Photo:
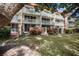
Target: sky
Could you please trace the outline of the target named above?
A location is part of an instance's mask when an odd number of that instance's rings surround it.
[[[64,8],[58,8],[58,10],[57,8],[58,12],[62,12],[66,9]]]
[[[79,17],[79,13],[76,13],[76,17]]]
[[[58,10],[58,12],[62,12],[66,9],[64,8],[60,8],[56,10]],[[77,16],[75,17],[79,17],[79,11],[78,11],[75,13],[73,14]]]

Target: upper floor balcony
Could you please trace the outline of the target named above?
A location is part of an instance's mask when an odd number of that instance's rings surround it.
[[[68,27],[75,27],[75,24],[68,24]]]
[[[74,27],[75,26],[75,22],[73,21],[69,21],[68,24],[69,27]]]
[[[23,22],[23,23],[32,24],[36,24],[36,19],[31,19],[25,18]]]
[[[47,13],[43,11],[41,11],[41,15],[45,17],[52,18],[52,14],[51,13]]]
[[[50,21],[42,21],[42,24],[45,25],[50,25]]]
[[[64,20],[60,19],[55,19],[54,25],[57,26],[64,26]]]
[[[22,11],[24,13],[35,13],[35,9],[29,8],[23,8]]]
[[[52,17],[52,14],[51,13],[47,13],[43,11],[38,11],[40,12],[35,11],[35,9],[27,8],[23,8],[22,11],[23,13],[30,14],[39,15],[47,17]]]

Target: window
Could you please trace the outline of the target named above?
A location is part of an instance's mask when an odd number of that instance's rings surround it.
[[[25,31],[29,31],[29,29],[30,25],[26,24],[24,24],[24,27]]]
[[[25,8],[29,9],[31,8],[27,7]]]
[[[12,24],[12,31],[18,31],[18,24]]]
[[[12,28],[18,28],[18,24],[12,24]]]
[[[56,22],[60,22],[60,20],[58,19],[55,20]]]
[[[36,17],[35,16],[31,16],[25,15],[24,18],[32,19],[36,19]]]
[[[50,19],[44,18],[42,18],[42,23],[48,23],[46,24],[50,23]]]
[[[42,19],[42,20],[49,21],[51,19],[43,18]]]
[[[74,24],[74,22],[73,21],[69,21],[69,24]]]
[[[57,19],[54,21],[59,22],[64,22],[64,21],[60,19]]]
[[[42,21],[45,22],[49,22],[50,20],[51,19],[42,18]]]

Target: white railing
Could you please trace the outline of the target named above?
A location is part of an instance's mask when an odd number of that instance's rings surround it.
[[[55,21],[54,25],[57,26],[64,26],[64,23],[56,23]]]
[[[54,25],[55,23],[54,22],[50,22],[50,25]]]
[[[42,24],[50,25],[50,21],[42,21]]]
[[[31,24],[41,24],[41,23],[45,25],[50,25],[50,21],[40,21],[36,19],[26,19],[25,18],[24,23]]]
[[[24,23],[31,23],[36,24],[36,19],[24,19]]]
[[[23,12],[26,13],[35,13],[35,11],[31,9],[23,9]]]
[[[74,27],[76,25],[72,24],[68,24],[69,27]]]

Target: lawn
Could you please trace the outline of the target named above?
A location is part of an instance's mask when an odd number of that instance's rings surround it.
[[[42,36],[37,36],[33,35],[27,36],[27,35],[19,37],[20,38],[12,39],[8,40],[8,43],[10,43],[10,42],[14,44],[15,43],[17,45],[26,45],[30,47],[31,49],[35,50],[41,54],[43,56],[79,56],[79,34],[66,34],[62,35],[62,37],[60,37],[57,35]]]

